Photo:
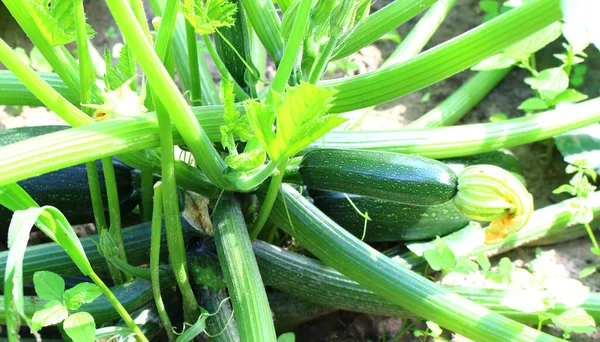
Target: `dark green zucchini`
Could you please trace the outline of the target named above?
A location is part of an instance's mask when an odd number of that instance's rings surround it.
[[[308,152],[303,158],[299,168],[299,173],[305,185],[313,189],[343,192],[409,204],[426,206],[440,204],[450,201],[457,192],[457,175],[444,164],[438,161],[421,157],[388,152],[357,150],[325,149],[319,149]]]
[[[464,227],[470,220],[459,212],[450,201],[442,204],[431,206],[412,205],[363,196],[353,195],[347,195],[361,212],[367,212],[371,219],[368,223],[364,241],[410,241],[428,239],[448,234]],[[352,206],[343,193],[322,191],[309,189],[309,193],[317,207],[341,226],[356,236],[362,237],[364,228],[364,219]],[[523,179],[521,166],[517,158],[508,151],[494,151],[471,156],[444,160],[442,161],[457,174],[466,166],[481,164],[489,164],[504,168],[520,179]]]
[[[49,205],[59,208],[71,224],[80,224],[94,222],[94,215],[92,207],[86,168],[84,163],[21,181],[17,183],[40,205]],[[121,211],[122,216],[129,213],[138,205],[140,195],[138,176],[136,171],[114,157],[113,159]],[[17,128],[0,131],[0,147],[30,138],[59,131],[68,128],[68,126],[42,126],[38,127],[27,127]],[[0,241],[5,241],[8,227],[12,216],[12,211],[0,206]],[[108,209],[103,171],[100,161],[97,162],[101,189],[106,211]]]
[[[451,201],[442,204],[431,206],[418,206],[363,196],[353,195],[347,195],[361,212],[367,212],[371,219],[367,224],[364,241],[411,241],[428,239],[446,235],[464,227],[468,224],[469,219],[456,210]],[[355,210],[343,193],[310,190],[309,194],[317,207],[341,226],[359,238],[363,236],[364,224],[365,219]]]

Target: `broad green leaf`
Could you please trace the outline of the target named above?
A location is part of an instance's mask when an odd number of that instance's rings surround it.
[[[543,99],[547,100],[551,100],[568,88],[569,84],[569,78],[565,71],[561,67],[557,68],[552,68],[541,71],[538,76],[526,78],[524,81],[531,86],[531,88],[538,91]]]
[[[295,336],[296,335],[292,332],[288,332],[283,334],[278,337],[277,342],[294,342],[296,341]]]
[[[554,137],[555,142],[558,149],[561,153],[567,163],[573,164],[579,160],[587,160],[589,166],[588,167],[596,171],[596,173],[600,173],[600,124],[592,124],[592,125],[579,129]]]
[[[292,156],[340,124],[347,120],[343,117],[335,115],[326,115],[334,99],[334,92],[307,83],[303,83],[298,86],[287,88],[285,96],[273,93],[273,107],[253,100],[244,102],[247,115],[255,135],[267,151],[271,159],[278,161]],[[276,134],[273,130],[274,121],[277,117]]]
[[[594,318],[587,313],[584,309],[580,308],[573,308],[564,312],[556,317],[552,318],[552,322],[565,330],[579,333],[594,332],[596,331],[595,326],[595,322]]]
[[[98,297],[102,295],[102,292],[99,287],[94,284],[85,282],[78,284],[64,293],[63,298],[65,305],[71,310],[76,310],[80,308],[82,304],[90,303]]]
[[[94,319],[89,313],[85,312],[79,312],[74,314],[73,314],[66,318],[63,324],[63,327],[67,335],[75,342],[92,342],[95,340],[96,326]]]
[[[107,48],[105,48],[104,55],[106,66],[106,74],[104,75],[105,91],[115,90],[122,86],[126,82],[134,77],[137,73],[134,65],[132,65],[129,57],[129,49],[127,45],[123,45],[119,51],[118,60],[117,58],[118,63],[114,65],[112,59],[113,57]],[[131,88],[133,85],[133,81],[132,83]]]
[[[543,312],[547,309],[542,297],[540,291],[532,290],[517,290],[515,291],[509,291],[505,297],[501,300],[501,305],[523,312],[529,313],[534,312]]]
[[[428,249],[423,252],[423,256],[426,260],[431,268],[436,271],[444,270],[445,271],[450,271],[456,264],[456,258],[453,252],[449,247],[447,243],[438,237],[436,243],[432,249]]]
[[[245,152],[240,154],[226,156],[225,160],[226,164],[234,170],[245,171],[253,169],[263,165],[266,160],[266,155],[264,149],[260,148],[261,149],[254,149],[249,152]]]
[[[549,104],[544,100],[540,98],[534,97],[536,98],[530,98],[524,101],[518,108],[519,109],[529,113],[539,110],[543,110],[549,108]]]
[[[39,72],[51,72],[53,71],[52,67],[46,59],[38,48],[34,46],[31,51],[30,56],[31,63],[31,67],[35,70]]]
[[[22,5],[27,7],[31,14],[31,18],[40,31],[51,44],[55,46],[64,45],[76,41],[74,6],[74,2],[69,0],[55,0],[51,1],[45,0],[25,0]],[[94,32],[88,24],[88,36],[92,38]]]
[[[67,307],[63,306],[61,302],[57,300],[52,300],[45,305],[42,309],[34,313],[32,320],[32,331],[39,331],[43,327],[53,325],[60,323],[68,317],[68,312]]]
[[[561,25],[559,22],[552,24],[519,42],[508,47],[501,53],[490,57],[477,64],[473,69],[476,70],[489,70],[507,67],[513,65],[520,60],[526,59],[533,53],[538,51],[561,36]]]
[[[227,0],[183,0],[180,9],[182,14],[193,27],[197,33],[202,35],[215,33],[216,30],[221,27],[231,27],[234,23],[234,16],[237,11],[237,5]]]
[[[587,99],[589,97],[586,95],[581,93],[574,89],[566,89],[566,90],[557,95],[553,100],[553,104],[563,103],[574,103],[582,101]]]
[[[40,298],[49,301],[55,300],[62,301],[65,288],[65,283],[62,277],[55,273],[47,271],[37,271],[34,275],[33,280],[36,293]]]

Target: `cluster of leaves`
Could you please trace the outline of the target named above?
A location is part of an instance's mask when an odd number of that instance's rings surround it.
[[[43,271],[39,271],[35,273],[33,278],[35,290],[40,299],[47,301],[42,309],[34,313],[32,320],[32,331],[38,331],[43,327],[62,323],[62,327],[68,336],[75,341],[89,341],[94,340],[96,331],[96,325],[93,317],[88,313],[84,311],[78,311],[83,304],[90,303],[103,294],[95,284],[85,282],[78,284],[71,289],[65,290],[65,283],[63,278],[53,272]]]
[[[595,184],[597,178],[597,174],[590,166],[588,159],[581,159],[573,161],[573,164],[568,165],[564,171],[568,174],[573,174],[573,176],[569,183],[562,185],[552,192],[556,194],[563,193],[567,193],[577,198],[572,202],[574,215],[573,221],[582,224],[590,223],[593,219],[593,213],[591,204],[589,202],[588,197],[596,191],[596,186],[590,182],[590,177]],[[600,256],[600,250],[594,252]]]
[[[237,11],[237,5],[227,0],[183,0],[181,7],[181,13],[194,28],[197,33],[202,35],[215,33],[220,27],[231,27],[234,23],[234,16]]]
[[[474,262],[465,256],[483,242],[483,229],[476,224],[472,224],[457,232],[443,238],[438,237],[431,242],[410,244],[408,248],[416,254],[424,257],[433,271],[441,271],[443,276],[453,272],[464,274],[475,273],[480,270],[486,278],[496,283],[505,284],[517,289],[512,291],[503,299],[501,305],[523,312],[538,314],[540,325],[545,321],[549,320],[564,330],[565,338],[573,332],[579,333],[595,331],[595,320],[583,309],[577,307],[583,304],[589,293],[589,289],[578,280],[553,276],[551,270],[544,266],[541,260],[537,258],[530,263],[529,269],[515,267],[509,258],[505,257],[501,258],[496,268],[492,269],[489,259],[482,253],[478,254]],[[555,314],[548,311],[558,305],[565,306],[569,309],[560,314]],[[541,255],[539,248],[536,255]]]

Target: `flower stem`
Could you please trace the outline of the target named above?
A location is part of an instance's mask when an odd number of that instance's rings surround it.
[[[133,321],[130,315],[102,280],[93,272],[87,275],[92,279],[92,281],[96,284],[118,313],[123,320],[135,335],[136,340],[139,342],[148,342],[148,340],[141,330],[139,328]]]
[[[267,193],[261,207],[257,220],[252,227],[250,231],[250,241],[254,240],[260,233],[262,229],[267,221],[280,189],[287,165],[287,160],[285,160],[279,164],[278,170],[278,174],[272,177]]]
[[[202,103],[202,94],[201,89],[200,74],[198,62],[198,53],[196,35],[194,28],[190,23],[186,21],[185,28],[186,26],[186,37],[188,52],[188,61],[190,70],[191,84],[191,106],[200,106]]]
[[[162,184],[157,184],[154,188],[154,201],[152,221],[151,246],[150,259],[150,264],[152,288],[154,298],[158,312],[170,342],[175,341],[175,337],[173,332],[172,325],[161,296],[160,279],[160,271],[159,267],[160,257],[160,249],[162,221],[163,208],[162,201]]]

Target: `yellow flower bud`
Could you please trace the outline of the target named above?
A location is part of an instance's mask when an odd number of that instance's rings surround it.
[[[465,168],[458,176],[458,191],[453,200],[454,206],[466,216],[476,220],[491,222],[486,231],[486,243],[490,244],[501,241],[523,227],[527,222],[533,210],[533,197],[518,179],[509,172],[501,168],[491,165],[478,165]]]

